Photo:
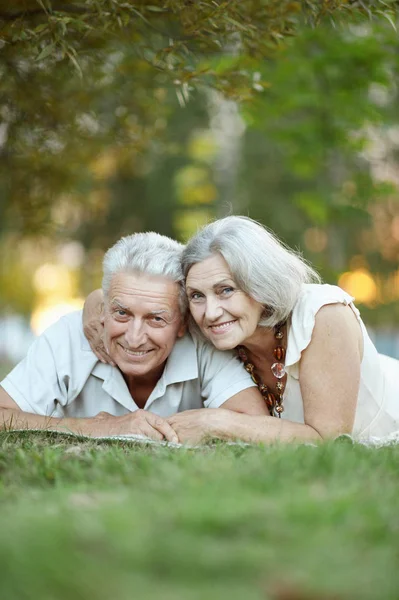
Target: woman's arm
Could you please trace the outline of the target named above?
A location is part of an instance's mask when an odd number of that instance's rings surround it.
[[[311,343],[302,354],[299,371],[299,379],[303,401],[305,423],[318,432],[322,438],[334,437],[343,433],[351,433],[353,428],[360,382],[360,372],[363,353],[363,338],[360,325],[351,308],[342,304],[326,305],[317,312]]]
[[[90,344],[92,350],[99,360],[104,363],[108,363],[115,366],[105,349],[103,340],[104,324],[104,316],[103,312],[104,306],[103,297],[103,293],[101,289],[97,289],[89,294],[85,302],[83,310],[83,327],[84,333]]]
[[[324,306],[317,314],[311,341],[306,350],[302,353],[299,376],[304,408],[304,424],[267,416],[245,415],[221,409],[203,411],[196,426],[191,410],[168,419],[178,433],[180,441],[195,443],[206,437],[215,437],[228,440],[235,439],[256,443],[303,441],[314,441],[332,438],[344,433],[351,433],[354,421],[360,380],[360,367],[362,356],[362,335],[359,323],[350,307],[336,304]]]

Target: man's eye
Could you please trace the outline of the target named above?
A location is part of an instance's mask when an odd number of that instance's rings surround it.
[[[162,317],[156,316],[151,317],[151,319],[152,323],[160,324],[164,324],[165,322],[165,321]]]

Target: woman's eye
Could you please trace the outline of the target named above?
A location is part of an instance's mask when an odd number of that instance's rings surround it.
[[[121,317],[125,317],[127,315],[126,311],[119,309],[121,310],[117,310],[117,315]]]
[[[190,296],[190,300],[193,301],[197,301],[201,299],[203,295],[198,292],[193,292]]]
[[[221,290],[221,294],[224,295],[230,295],[234,290],[234,288],[230,287],[225,287]]]

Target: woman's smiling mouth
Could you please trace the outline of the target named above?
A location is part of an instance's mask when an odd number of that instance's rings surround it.
[[[219,324],[211,325],[208,327],[211,331],[212,333],[219,334],[223,333],[229,330],[233,324],[237,322],[237,319],[233,320],[232,320],[224,322]]]

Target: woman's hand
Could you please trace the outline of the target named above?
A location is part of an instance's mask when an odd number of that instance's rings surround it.
[[[83,327],[84,333],[90,344],[92,351],[102,363],[108,363],[114,366],[115,365],[105,349],[103,336],[104,332],[104,316],[103,311],[104,307],[102,290],[96,290],[87,297],[83,310]]]
[[[203,408],[199,409],[187,410],[170,416],[166,420],[176,433],[178,435],[180,443],[198,445],[212,438],[225,439],[230,439],[230,436],[225,434],[225,428],[229,433],[229,418],[233,411],[222,409],[217,409]]]

